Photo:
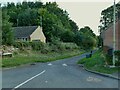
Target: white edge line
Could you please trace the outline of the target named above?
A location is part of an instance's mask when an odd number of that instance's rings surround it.
[[[42,72],[32,77],[20,84],[13,88],[12,90],[14,90],[25,84],[35,78],[44,73],[46,70],[43,70]]]

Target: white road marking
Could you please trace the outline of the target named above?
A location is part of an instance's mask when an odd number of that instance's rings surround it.
[[[62,64],[63,66],[67,66],[67,64]]]
[[[53,64],[49,63],[48,65],[51,66]]]
[[[36,75],[32,77],[20,84],[13,88],[12,90],[14,90],[20,87],[33,79],[39,76],[39,75],[43,75],[41,74],[45,73],[46,70],[43,71]]]
[[[93,81],[93,77],[89,77],[88,76],[87,81]]]
[[[87,80],[87,81],[92,82],[99,82],[103,80],[100,79],[92,77],[88,77]]]
[[[48,83],[48,81],[45,81],[45,83]]]

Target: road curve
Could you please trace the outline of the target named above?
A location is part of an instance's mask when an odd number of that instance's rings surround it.
[[[81,67],[79,67],[76,63],[79,59],[84,58],[86,54],[82,54],[84,55],[77,56],[70,58],[65,59],[52,62],[44,63],[38,63],[35,65],[28,65],[20,67],[10,69],[2,71],[2,87],[5,88],[15,88],[13,89],[20,88],[118,88],[118,80],[107,77],[102,76],[92,73],[86,71]]]

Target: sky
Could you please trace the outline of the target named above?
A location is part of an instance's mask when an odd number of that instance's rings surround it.
[[[101,15],[101,11],[111,6],[112,4],[113,6],[113,1],[115,0],[38,0],[43,2],[47,2],[52,1],[50,2],[56,1],[58,3],[59,7],[63,9],[64,10],[65,10],[69,13],[69,17],[74,21],[76,22],[80,29],[81,28],[85,26],[88,26],[93,30],[96,35],[99,35],[98,28]],[[39,1],[37,0],[7,0],[3,1],[5,0],[0,0],[1,3],[10,2],[15,2],[30,1]],[[116,2],[117,4],[120,0],[116,0]]]

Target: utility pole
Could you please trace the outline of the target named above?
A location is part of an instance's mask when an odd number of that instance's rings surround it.
[[[114,53],[116,49],[116,35],[115,37],[116,31],[116,24],[115,26],[116,22],[116,15],[115,17],[116,13],[116,10],[115,7],[116,9],[115,0],[114,1],[114,6],[113,7],[114,9],[113,14],[114,12],[113,17],[113,67],[115,67],[115,54]]]

